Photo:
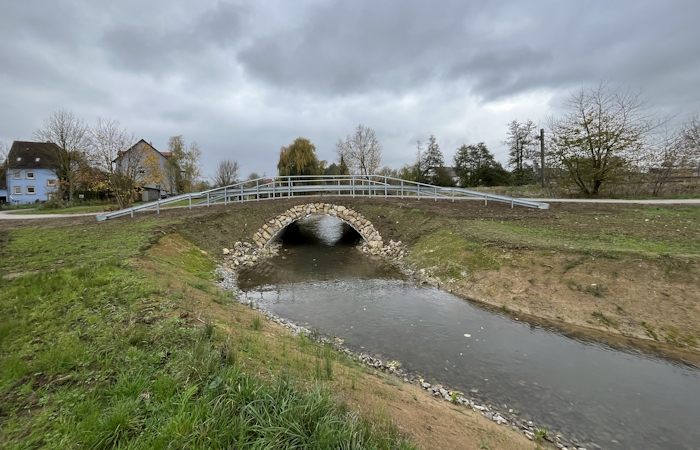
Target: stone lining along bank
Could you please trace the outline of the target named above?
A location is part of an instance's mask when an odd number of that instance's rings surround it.
[[[587,450],[582,444],[568,442],[561,436],[548,433],[542,435],[537,433],[541,430],[532,421],[518,418],[510,409],[508,413],[499,411],[497,406],[487,405],[466,397],[461,392],[446,388],[441,385],[428,383],[419,375],[405,372],[398,361],[385,362],[378,358],[362,353],[357,353],[344,346],[342,339],[322,335],[285,318],[280,317],[248,300],[238,289],[237,278],[237,268],[244,266],[250,266],[261,259],[278,254],[279,245],[255,248],[252,244],[236,242],[233,251],[224,248],[225,264],[217,268],[216,272],[219,277],[220,288],[233,292],[240,303],[248,305],[262,313],[268,319],[288,329],[295,335],[303,334],[323,345],[329,345],[364,364],[409,383],[418,385],[434,397],[480,412],[483,416],[499,425],[507,426],[520,431],[530,440],[544,439],[555,445],[558,449],[569,450]],[[405,252],[400,242],[396,243],[391,241],[389,245],[381,248],[371,247],[365,243],[360,247],[363,252],[384,256],[396,263],[403,259]],[[590,444],[592,448],[601,448],[595,444]]]

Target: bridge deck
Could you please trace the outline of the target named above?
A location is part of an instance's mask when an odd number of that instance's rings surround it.
[[[161,206],[187,201],[189,208],[196,206],[207,206],[219,203],[258,201],[265,199],[286,199],[301,195],[327,195],[343,197],[360,197],[409,198],[443,200],[483,199],[486,204],[490,201],[509,203],[511,207],[518,206],[543,209],[549,209],[549,204],[540,202],[490,194],[461,188],[442,187],[383,176],[340,175],[342,176],[295,176],[291,177],[261,178],[238,183],[228,186],[200,192],[184,194],[121,210],[98,215],[96,220],[101,221],[126,215],[133,216],[134,212],[156,209],[159,213]]]

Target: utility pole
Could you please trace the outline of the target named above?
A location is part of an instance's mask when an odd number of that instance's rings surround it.
[[[540,129],[540,135],[539,140],[540,138],[541,156],[541,180],[542,188],[546,187],[545,186],[545,154],[544,133],[544,129]]]

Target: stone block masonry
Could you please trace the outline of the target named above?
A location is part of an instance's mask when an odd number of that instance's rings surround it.
[[[379,249],[383,247],[382,237],[374,227],[372,223],[357,212],[343,206],[325,203],[310,203],[303,205],[299,205],[289,209],[284,213],[269,221],[253,235],[253,240],[256,246],[261,249],[267,247],[270,243],[274,242],[281,232],[290,224],[310,215],[317,215],[322,214],[337,217],[355,229],[361,236],[370,248]]]

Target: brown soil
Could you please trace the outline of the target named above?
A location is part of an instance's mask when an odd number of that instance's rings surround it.
[[[225,206],[162,209],[160,216],[148,212],[113,220],[128,221],[161,217],[166,231],[178,230],[189,240],[214,255],[221,255],[221,250],[239,240],[247,240],[264,223],[292,206],[313,201],[323,201],[341,204],[356,210],[372,221],[385,240],[403,240],[410,248],[424,236],[442,229],[454,230],[484,245],[499,262],[498,270],[478,270],[446,285],[460,295],[486,304],[533,316],[565,330],[589,331],[597,339],[602,331],[614,342],[621,341],[614,336],[622,336],[627,343],[697,363],[700,358],[700,224],[679,221],[671,215],[655,215],[655,206],[608,204],[552,204],[549,211],[518,207],[492,202],[486,205],[479,201],[448,201],[319,197],[300,197],[294,199],[230,204]],[[583,235],[575,250],[561,242],[531,241],[532,235],[472,233],[469,228],[480,223],[504,223],[547,232],[567,232],[574,240]],[[0,242],[4,230],[24,226],[100,226],[93,216],[20,221],[0,221]],[[662,250],[667,246],[673,252],[649,251],[646,247],[612,250],[595,243],[597,234],[657,243]],[[698,209],[698,207],[666,206],[665,211]],[[418,261],[415,268],[435,269]],[[410,211],[422,211],[419,220]]]
[[[522,434],[504,426],[500,426],[470,409],[435,399],[419,387],[358,364],[353,364],[349,367],[335,361],[333,381],[326,382],[333,387],[333,392],[352,409],[380,424],[388,419],[422,449],[478,449],[488,438],[488,449],[534,449],[538,446]],[[264,336],[265,347],[270,353],[251,360],[241,359],[250,370],[265,376],[276,370],[272,366],[283,350],[294,353],[298,339],[287,329],[275,323],[264,320],[261,331],[252,331],[249,325],[259,313],[240,304],[223,305],[215,302],[212,294],[198,290],[188,289],[186,283],[192,274],[166,261],[177,260],[181,254],[191,251],[192,246],[176,234],[169,234],[147,252],[146,256],[137,262],[139,267],[161,283],[168,292],[186,291],[186,299],[181,316],[200,326],[206,318],[213,318],[218,327],[234,339],[244,339],[248,336]],[[355,389],[351,387],[353,375],[356,379]],[[547,448],[548,443],[544,442],[540,446]]]
[[[571,259],[568,255],[554,255],[543,257],[536,252],[515,250],[506,253],[512,261],[498,270],[481,271],[448,287],[461,296],[516,313],[524,313],[530,316],[530,320],[548,319],[546,324],[581,335],[586,329],[591,337],[608,340],[611,344],[638,347],[664,356],[699,364],[698,337],[700,333],[700,300],[698,292],[700,273],[692,271],[680,280],[669,279],[662,262],[639,259],[622,264],[617,260],[586,258],[569,271],[564,269]],[[622,339],[614,337],[621,334]]]

